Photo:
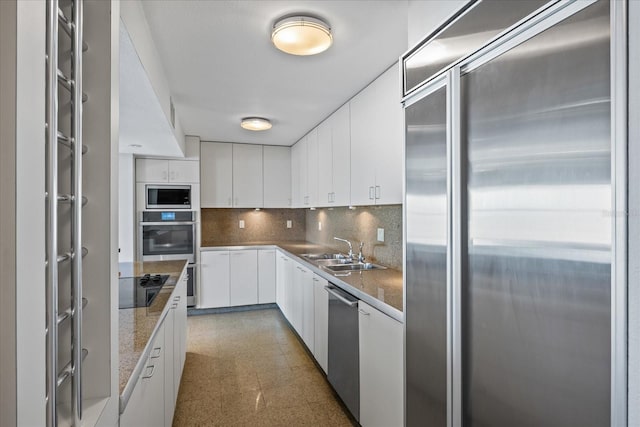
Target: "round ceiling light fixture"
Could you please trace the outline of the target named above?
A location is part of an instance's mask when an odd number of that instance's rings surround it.
[[[259,117],[246,117],[241,120],[241,127],[247,130],[256,131],[262,131],[266,130],[271,129],[272,125],[268,119]]]
[[[326,50],[331,46],[333,39],[330,26],[325,22],[315,17],[300,15],[283,18],[275,22],[272,32],[272,41],[277,48],[284,52],[294,55],[301,55],[301,56],[318,54]]]

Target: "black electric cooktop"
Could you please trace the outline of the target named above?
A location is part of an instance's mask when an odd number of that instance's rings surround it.
[[[119,309],[130,308],[149,307],[170,275],[147,275],[138,277],[122,278],[119,279]]]

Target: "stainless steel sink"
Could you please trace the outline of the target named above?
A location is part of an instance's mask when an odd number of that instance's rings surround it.
[[[302,254],[301,256],[308,259],[313,261],[326,260],[336,260],[334,259],[346,260],[348,259],[346,255],[339,253],[318,253],[314,254]]]
[[[325,265],[325,268],[331,271],[335,272],[354,271],[371,270],[386,269],[386,267],[371,263],[349,263],[345,264]]]

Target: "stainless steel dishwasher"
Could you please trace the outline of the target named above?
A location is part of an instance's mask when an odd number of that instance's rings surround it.
[[[359,364],[359,338],[358,299],[350,294],[330,284],[324,287],[329,294],[328,364],[328,379],[339,396],[355,418],[359,421],[360,409]]]

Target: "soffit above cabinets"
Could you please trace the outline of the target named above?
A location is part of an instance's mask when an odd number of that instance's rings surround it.
[[[140,60],[130,36],[121,21],[120,24],[120,62],[119,66],[120,80],[119,113],[120,134],[119,139],[119,152],[139,155],[177,157],[183,156],[178,143],[168,120],[161,107],[160,103],[143,65]]]
[[[291,145],[388,68],[407,49],[407,15],[408,1],[206,1],[144,0],[143,8],[179,114],[186,134],[199,135],[203,140],[280,145]],[[285,54],[271,44],[270,37],[272,23],[286,14],[305,13],[318,16],[330,23],[335,41],[329,50],[314,56],[302,57]],[[272,121],[273,129],[254,134],[240,128],[240,119],[248,115],[266,117]]]

